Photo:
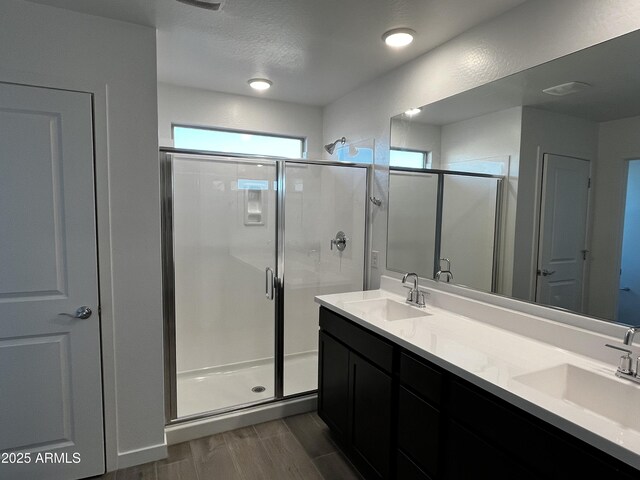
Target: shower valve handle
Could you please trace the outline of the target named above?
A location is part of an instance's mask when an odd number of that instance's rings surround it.
[[[330,249],[333,250],[333,246],[335,245],[338,251],[341,252],[345,250],[348,239],[343,231],[338,231],[334,239],[331,239],[330,244]]]

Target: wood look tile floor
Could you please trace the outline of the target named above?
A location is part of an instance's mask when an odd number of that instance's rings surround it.
[[[328,428],[316,413],[312,412],[226,432],[169,447],[169,457],[163,460],[116,471],[94,478],[96,480],[265,480],[361,480],[362,478],[332,440]]]

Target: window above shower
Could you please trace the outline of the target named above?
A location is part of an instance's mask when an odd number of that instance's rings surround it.
[[[173,129],[174,148],[183,149],[241,154],[293,158],[306,158],[305,138],[290,137],[245,131],[237,131],[198,127],[193,127],[174,125]]]
[[[430,168],[432,165],[430,152],[424,151],[399,148],[392,147],[390,150],[390,167],[415,168],[421,169]]]

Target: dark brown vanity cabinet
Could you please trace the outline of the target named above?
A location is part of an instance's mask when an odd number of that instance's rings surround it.
[[[319,385],[318,408],[319,414],[331,430],[334,436],[342,443],[346,443],[347,434],[349,398],[349,350],[345,345],[321,331],[319,335]]]
[[[400,352],[398,374],[399,379],[398,394],[397,451],[398,478],[411,478],[430,479],[439,478],[441,448],[443,431],[443,424],[440,411],[441,407],[443,374],[437,369],[404,352]]]
[[[619,480],[640,479],[640,472],[577,438],[517,407],[487,392],[456,377],[450,376],[448,401],[450,419],[447,433],[445,469],[447,479],[472,478],[485,472],[491,472],[492,478],[509,480],[514,478],[531,479],[607,478]]]
[[[320,343],[318,412],[354,464],[366,479],[429,480],[453,480],[478,479],[511,480],[589,478],[628,480],[640,478],[640,472],[596,448],[479,387],[322,307],[320,311]]]
[[[392,378],[391,373],[393,350],[392,344],[321,307],[320,313],[318,413],[332,430],[335,437],[359,470],[367,478],[391,478],[390,463],[392,430]]]

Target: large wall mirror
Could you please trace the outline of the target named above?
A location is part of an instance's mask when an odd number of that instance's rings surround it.
[[[400,272],[417,271],[422,276],[568,310],[611,321],[635,325],[640,323],[640,30],[426,106],[406,112],[391,119],[391,137],[387,269]]]

